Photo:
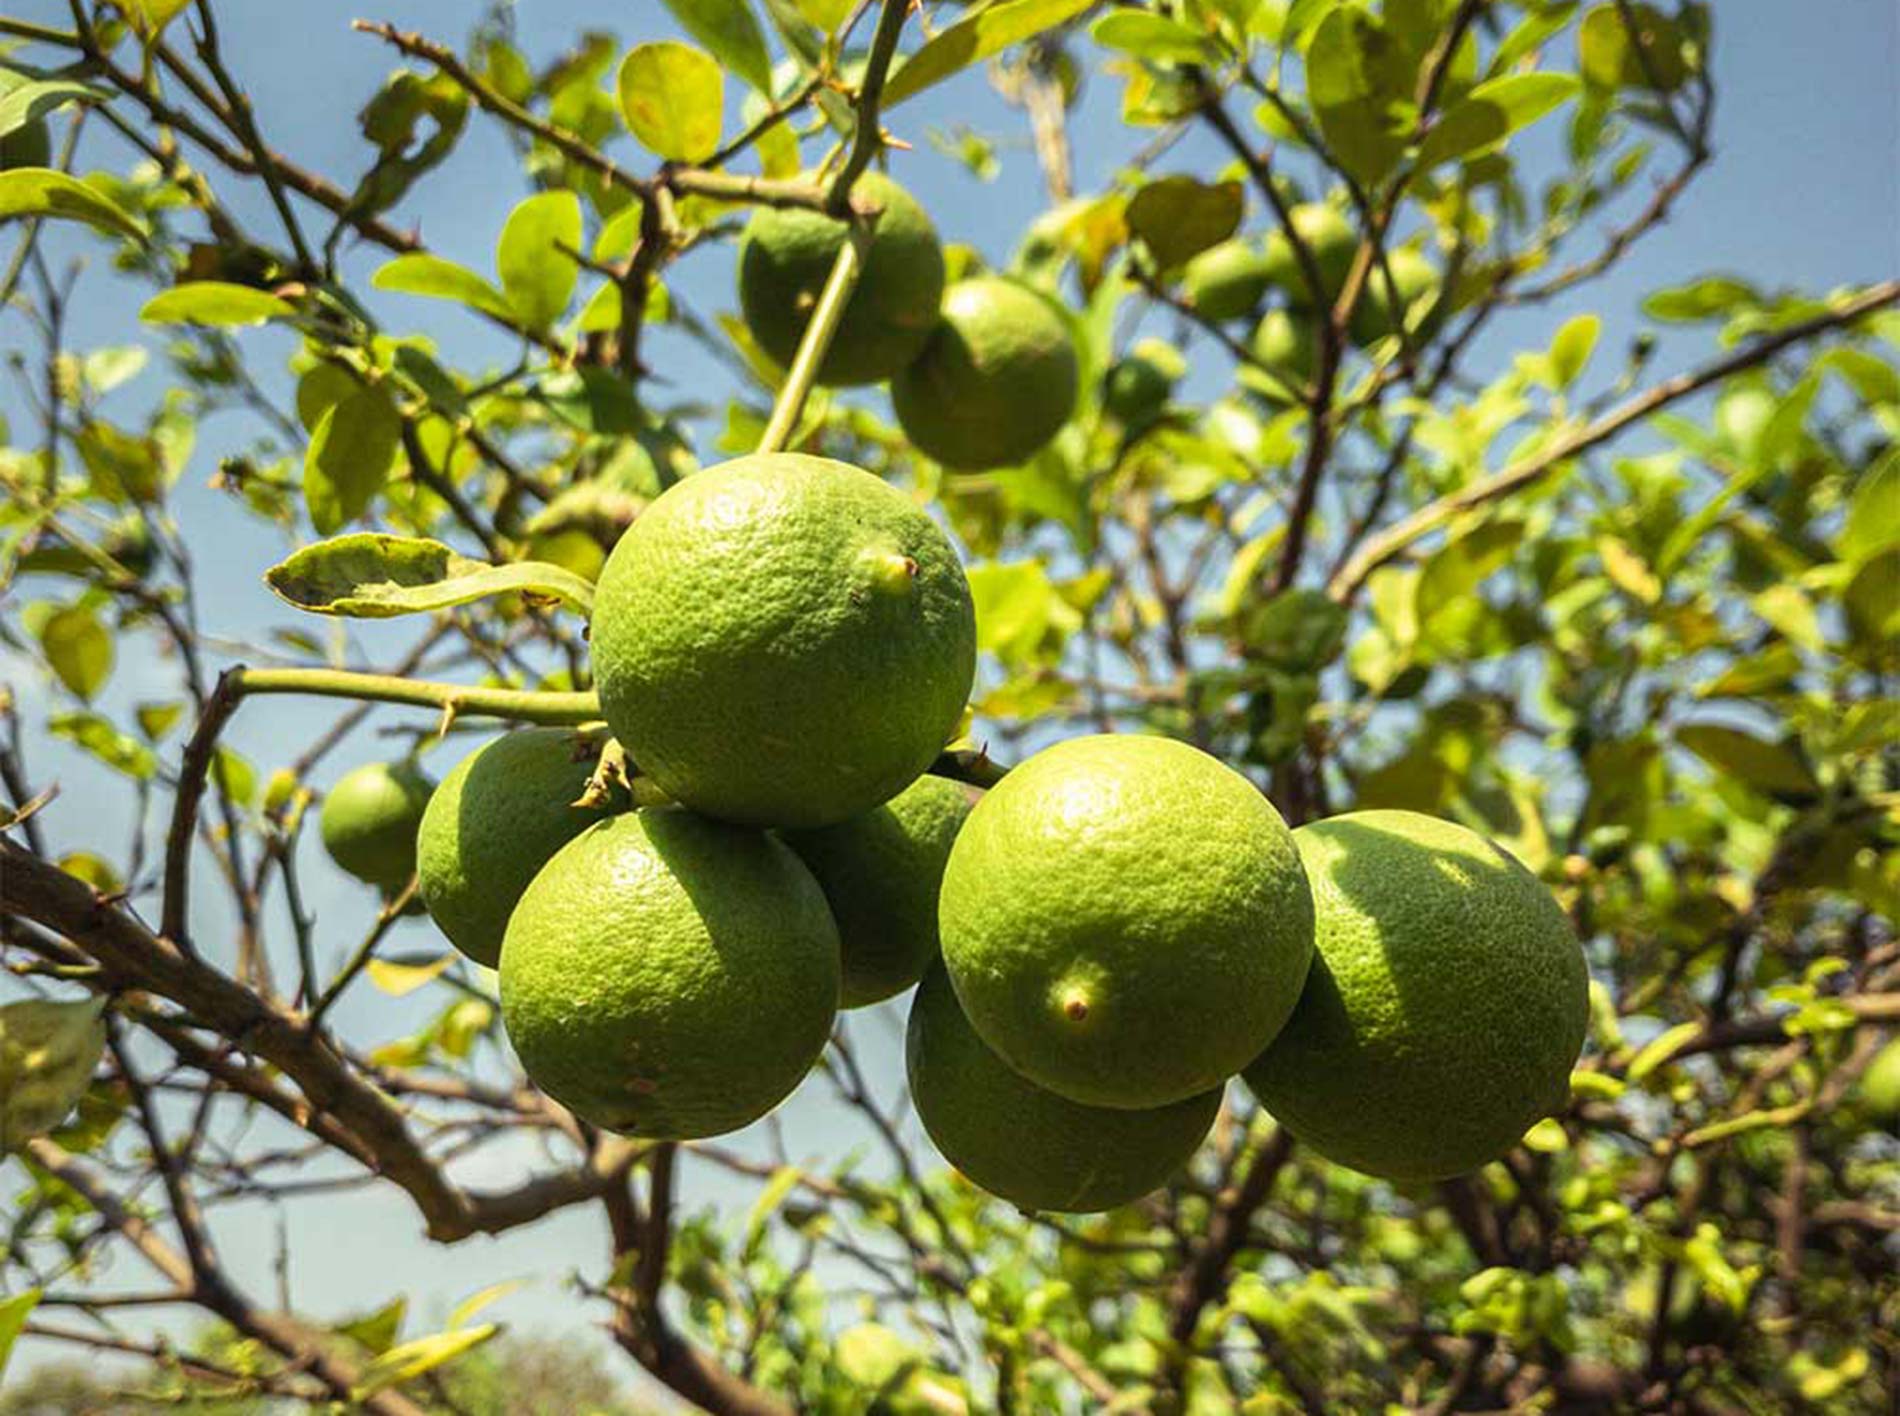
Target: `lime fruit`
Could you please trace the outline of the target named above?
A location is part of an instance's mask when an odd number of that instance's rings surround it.
[[[906,1039],[906,1064],[913,1105],[937,1149],[975,1185],[1026,1210],[1098,1212],[1124,1205],[1160,1187],[1191,1158],[1208,1132],[1220,1107],[1222,1086],[1155,1109],[1116,1109],[1078,1104],[1026,1081],[984,1044],[965,1017],[946,973],[939,967],[927,973],[912,1004]]]
[[[1153,423],[1163,410],[1171,393],[1174,381],[1157,362],[1138,353],[1130,353],[1111,365],[1104,377],[1102,387],[1102,404],[1105,411],[1116,419],[1128,430],[1137,431]]]
[[[598,749],[563,727],[539,727],[510,732],[482,744],[456,765],[432,794],[416,837],[420,894],[437,926],[464,955],[491,968],[497,963],[509,915],[525,887],[555,851],[614,807],[584,808],[576,805],[598,761]]]
[[[1192,257],[1181,270],[1181,294],[1200,315],[1217,322],[1249,317],[1264,298],[1273,271],[1265,253],[1257,244],[1240,237],[1224,241]]]
[[[1291,226],[1312,255],[1320,277],[1323,299],[1316,301],[1303,264],[1284,231],[1277,230],[1270,235],[1265,246],[1264,263],[1268,282],[1284,291],[1290,303],[1305,309],[1321,304],[1329,306],[1336,300],[1349,273],[1358,243],[1357,233],[1344,215],[1328,204],[1315,202],[1295,206],[1288,215]]]
[[[737,1129],[765,1114],[793,1090],[822,1052],[835,1015],[840,981],[838,935],[818,884],[785,845],[763,833],[708,820],[676,807],[627,812],[597,823],[557,851],[526,888],[509,922],[500,960],[502,1015],[509,1039],[535,1083],[577,1115],[606,1129],[660,1139],[703,1138]]]
[[[593,661],[604,717],[637,766],[670,795],[708,815],[747,824],[808,827],[838,822],[891,798],[921,774],[953,733],[973,680],[976,633],[970,589],[949,538],[910,499],[872,475],[842,463],[792,453],[740,458],[686,477],[654,502],[619,541],[600,577],[591,631]]]
[[[1316,957],[1298,1008],[1281,1034],[1244,1075],[1261,1102],[1300,1139],[1331,1160],[1374,1175],[1403,1180],[1439,1179],[1471,1170],[1501,1156],[1538,1120],[1563,1104],[1588,1021],[1585,961],[1567,917],[1546,888],[1511,855],[1462,826],[1407,811],[1357,812],[1304,826],[1294,833],[1315,894]]]
[[[1875,1056],[1856,1084],[1855,1097],[1872,1116],[1891,1122],[1900,1122],[1900,1037],[1885,1045]]]
[[[1049,298],[1008,279],[980,276],[951,285],[943,300],[943,319],[916,360],[891,380],[891,395],[899,423],[911,443],[922,453],[955,470],[975,470],[1017,464],[1044,446],[1071,417],[1078,393],[1078,358],[1063,318]]]
[[[874,383],[891,377],[918,355],[936,324],[945,284],[945,262],[937,234],[923,207],[903,188],[878,172],[865,172],[854,185],[854,200],[878,203],[881,209],[859,277],[817,376],[818,384],[838,386]],[[745,230],[739,253],[739,294],[746,325],[761,348],[781,365],[789,366],[847,234],[846,223],[809,209],[757,207]]]
[[[1419,335],[1427,335],[1436,320],[1440,278],[1435,268],[1423,254],[1410,248],[1398,248],[1387,252],[1386,261],[1391,278],[1388,282],[1385,270],[1375,266],[1348,325],[1353,341],[1363,346],[1398,333],[1402,327],[1412,324]]]
[[[1243,385],[1274,402],[1288,404],[1301,401],[1301,391],[1317,377],[1318,357],[1315,317],[1299,310],[1273,309],[1260,319],[1250,339],[1250,350],[1265,368],[1242,364],[1237,376]]]
[[[804,862],[822,887],[840,932],[843,974],[842,1007],[855,1008],[886,999],[912,986],[939,956],[937,910],[942,875],[953,843],[972,805],[964,787],[927,774],[882,806],[837,824],[812,830],[783,832],[782,838]]]
[[[326,794],[319,821],[320,836],[331,859],[348,873],[391,894],[401,889],[415,872],[417,863],[417,832],[434,785],[413,762],[365,764],[345,774]]]
[[[1031,1082],[1087,1105],[1136,1109],[1166,1105],[1211,1090],[1251,1060],[1279,1030],[1298,998],[1312,949],[1313,906],[1290,832],[1267,799],[1239,774],[1194,747],[1157,737],[1098,735],[1057,743],[1017,767],[976,806],[952,850],[939,905],[942,946],[949,975],[971,1023],[985,1042]]]

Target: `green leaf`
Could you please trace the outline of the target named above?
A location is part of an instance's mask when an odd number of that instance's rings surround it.
[[[499,593],[518,592],[559,600],[583,614],[591,613],[593,589],[585,580],[557,566],[525,561],[496,566],[463,557],[437,541],[373,533],[354,533],[304,547],[266,573],[266,583],[280,598],[301,609],[315,613],[361,618],[382,618],[445,608]]]
[[[1419,164],[1422,168],[1492,150],[1518,131],[1550,113],[1577,93],[1581,85],[1574,75],[1542,72],[1509,75],[1480,83],[1444,113],[1420,145]]]
[[[1343,647],[1349,612],[1319,590],[1295,587],[1279,592],[1246,612],[1241,637],[1250,655],[1287,672],[1315,672],[1330,663]]]
[[[1172,175],[1149,182],[1134,195],[1126,208],[1126,221],[1131,232],[1145,242],[1161,270],[1172,269],[1232,236],[1240,224],[1244,208],[1243,187],[1236,181],[1208,185],[1190,176]]]
[[[1683,726],[1676,731],[1676,742],[1721,772],[1739,780],[1750,787],[1774,797],[1807,800],[1819,795],[1820,786],[1804,755],[1792,743],[1768,741],[1741,730],[1715,724],[1698,723]]]
[[[29,1316],[40,1299],[41,1289],[30,1288],[0,1301],[0,1377],[3,1377],[13,1348]]]
[[[1099,0],[1004,0],[965,17],[938,33],[910,57],[889,79],[881,100],[886,110],[966,68],[1072,19],[1094,6]]]
[[[1098,44],[1151,62],[1195,64],[1207,62],[1216,53],[1208,36],[1191,26],[1149,11],[1123,8],[1104,16],[1091,27],[1091,38]]]
[[[1334,8],[1313,32],[1306,53],[1309,98],[1317,114],[1321,130],[1343,167],[1364,182],[1378,182],[1393,170],[1404,149],[1406,124],[1396,116],[1400,104],[1410,100],[1415,65],[1400,43],[1369,14],[1351,7]]]
[[[233,802],[246,807],[254,805],[257,795],[257,779],[255,769],[249,761],[234,749],[220,743],[217,747],[210,765],[210,777]]]
[[[1684,55],[1683,34],[1674,21],[1651,5],[1605,3],[1587,12],[1578,31],[1578,56],[1584,78],[1602,88],[1640,88],[1672,91],[1680,86],[1693,70]],[[1634,26],[1634,38],[1624,13],[1625,7]]]
[[[785,1165],[777,1168],[754,1202],[748,1214],[744,1234],[743,1250],[748,1256],[755,1253],[771,1217],[798,1185],[803,1173],[795,1166]]]
[[[504,319],[513,318],[513,310],[506,296],[478,274],[454,262],[427,253],[413,253],[397,257],[381,266],[372,276],[371,284],[376,289],[455,301],[475,310]]]
[[[109,676],[114,662],[114,642],[111,634],[88,608],[75,604],[55,611],[37,629],[36,633],[49,665],[64,686],[83,701],[90,702]]]
[[[11,1153],[32,1138],[45,1135],[65,1119],[86,1089],[105,1049],[104,998],[95,997],[73,1002],[31,999],[0,1006],[0,1155]]]
[[[114,4],[127,17],[134,29],[148,46],[159,38],[166,26],[189,5],[190,0],[114,0]]]
[[[360,1402],[377,1392],[402,1384],[456,1359],[495,1336],[500,1328],[492,1323],[471,1328],[435,1334],[400,1344],[379,1355],[364,1368],[360,1382],[351,1393],[353,1401]]]
[[[1725,316],[1740,306],[1759,304],[1761,297],[1753,287],[1734,277],[1710,276],[1676,287],[1655,292],[1643,301],[1642,310],[1652,319],[1675,323],[1695,322]]]
[[[635,138],[656,155],[669,160],[696,163],[710,157],[719,147],[723,121],[723,75],[717,62],[703,51],[674,41],[640,44],[628,53],[619,70],[616,88],[621,115]]]
[[[26,82],[6,91],[0,99],[0,136],[5,136],[73,101],[104,102],[113,96],[112,91],[67,79],[46,79]]]
[[[1861,564],[1900,542],[1900,447],[1890,447],[1859,480],[1853,490],[1839,544],[1840,557],[1851,564]]]
[[[141,732],[149,739],[155,742],[161,740],[177,723],[185,712],[185,703],[177,701],[142,703],[136,707],[135,716]]]
[[[334,1330],[339,1334],[348,1337],[357,1342],[374,1355],[380,1355],[388,1351],[395,1341],[406,1313],[407,1301],[406,1296],[398,1296],[381,1308],[339,1324]]]
[[[746,0],[663,0],[684,29],[741,80],[767,97],[771,97],[771,62],[761,27]]]
[[[178,323],[223,327],[260,325],[273,318],[288,318],[297,313],[292,305],[274,294],[248,286],[213,280],[189,282],[163,292],[147,302],[140,312],[140,320],[155,324]]]
[[[304,461],[303,490],[316,530],[326,535],[362,515],[386,483],[400,443],[401,417],[383,388],[361,386],[325,411],[313,432]]]
[[[109,234],[122,235],[143,243],[147,235],[143,225],[95,188],[67,174],[44,168],[24,168],[0,173],[0,223],[10,218],[42,217],[83,222]]]
[[[122,733],[101,715],[93,712],[75,712],[50,716],[46,725],[49,732],[73,742],[108,767],[139,780],[150,780],[157,771],[157,759],[150,749],[133,738]]]
[[[1569,386],[1579,377],[1590,359],[1601,332],[1601,318],[1593,314],[1581,314],[1566,322],[1554,337],[1549,351],[1550,369],[1555,384],[1560,388]]]
[[[1643,1046],[1630,1062],[1627,1071],[1628,1081],[1640,1082],[1661,1066],[1683,1045],[1702,1032],[1702,1024],[1690,1021],[1672,1026]]]
[[[535,330],[546,330],[565,312],[579,276],[579,264],[565,252],[581,249],[582,213],[579,195],[563,190],[535,194],[518,203],[506,221],[498,244],[497,267],[505,296],[522,323]]]
[[[451,1330],[462,1328],[477,1314],[501,1299],[523,1287],[524,1280],[514,1279],[499,1282],[485,1287],[461,1302],[449,1313],[446,1326]],[[465,1000],[478,1003],[480,1000]]]

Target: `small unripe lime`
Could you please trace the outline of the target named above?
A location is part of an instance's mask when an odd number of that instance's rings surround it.
[[[1014,1069],[1038,1085],[1085,1105],[1139,1109],[1166,1105],[1209,1091],[1246,1064],[1277,1032],[1297,1001],[1312,949],[1312,903],[1291,834],[1271,804],[1247,779],[1193,746],[1155,737],[1100,735],[1059,742],[1015,768],[977,804],[951,852],[940,904],[942,947],[951,981],[977,1034]]]
[[[536,1085],[584,1119],[606,1129],[660,1139],[704,1138],[738,1129],[768,1112],[794,1089],[822,1052],[835,1016],[840,981],[838,934],[819,886],[786,846],[764,833],[714,822],[675,807],[625,813],[595,824],[557,851],[527,887],[511,916],[499,962],[503,1019],[510,1041]]]
[[[1213,1123],[1223,1094],[1221,1086],[1160,1108],[1135,1110],[1086,1106],[1063,1098],[1022,1078],[982,1042],[964,1015],[946,973],[938,967],[926,975],[913,1001],[906,1040],[906,1065],[913,1105],[936,1147],[970,1182],[1026,1210],[1097,1212],[1127,1204],[1160,1187],[1191,1158]]]
[[[345,775],[327,792],[319,819],[320,836],[331,858],[348,873],[389,893],[401,889],[416,871],[418,828],[434,785],[413,762],[363,764]]]
[[[1316,300],[1302,261],[1282,230],[1273,231],[1265,245],[1264,263],[1268,282],[1284,291],[1290,304],[1310,309],[1336,301],[1352,265],[1358,243],[1357,234],[1348,219],[1330,204],[1315,202],[1294,207],[1289,214],[1290,224],[1312,255],[1320,277],[1322,298]]]
[[[854,198],[877,203],[881,208],[863,268],[817,375],[820,385],[854,385],[890,378],[919,354],[936,323],[945,283],[944,259],[936,231],[922,207],[902,187],[877,172],[866,172],[854,184]],[[847,233],[846,223],[811,210],[760,206],[749,220],[739,254],[739,288],[745,323],[760,346],[781,365],[790,365]]]
[[[1249,317],[1259,305],[1269,285],[1272,267],[1263,249],[1245,238],[1234,238],[1215,245],[1191,258],[1182,269],[1181,294],[1199,314],[1218,322]]]
[[[1395,334],[1409,323],[1418,337],[1428,336],[1439,320],[1439,278],[1437,270],[1423,254],[1407,246],[1387,251],[1386,264],[1390,268],[1391,281],[1386,280],[1386,271],[1375,265],[1348,326],[1355,342],[1364,346]]]
[[[1872,1117],[1890,1122],[1900,1122],[1900,1037],[1886,1044],[1869,1065],[1857,1083],[1855,1095]]]
[[[802,860],[823,888],[840,932],[843,968],[842,1007],[855,1008],[888,998],[912,986],[939,957],[938,906],[941,879],[952,845],[970,809],[970,798],[963,786],[927,774],[883,806],[828,827],[782,833],[782,838]]]
[[[600,576],[591,628],[592,657],[604,718],[639,769],[677,800],[707,815],[752,825],[808,827],[843,821],[891,798],[917,778],[946,743],[960,718],[975,670],[974,614],[968,583],[947,535],[912,499],[867,472],[828,459],[781,454],[741,458],[685,477],[651,504],[620,540]]]
[[[417,835],[419,889],[431,917],[457,950],[491,968],[498,960],[509,915],[527,884],[558,848],[614,808],[576,805],[597,763],[599,753],[566,728],[538,726],[504,734],[476,748],[451,770],[431,796]]]
[[[1275,1041],[1244,1075],[1263,1105],[1301,1140],[1331,1160],[1371,1174],[1401,1180],[1435,1180],[1475,1169],[1508,1151],[1535,1122],[1563,1104],[1588,1021],[1587,968],[1568,918],[1542,883],[1509,854],[1463,826],[1406,811],[1363,811],[1310,824],[1293,833],[1313,889],[1317,913],[1315,960],[1298,1007]]]
[[[1265,368],[1243,365],[1239,372],[1240,381],[1263,397],[1278,403],[1300,402],[1301,390],[1309,386],[1317,375],[1318,357],[1315,317],[1299,310],[1273,309],[1262,316],[1251,337],[1250,350]]]
[[[1132,353],[1117,360],[1105,374],[1102,387],[1102,408],[1127,428],[1136,431],[1153,422],[1165,405],[1173,387],[1173,380],[1158,364],[1140,354]]]
[[[1067,328],[1049,297],[1000,277],[978,277],[953,284],[943,299],[943,318],[919,357],[891,381],[891,395],[900,426],[917,450],[954,470],[977,470],[1018,464],[1045,446],[1071,417],[1078,393],[1078,359]]]

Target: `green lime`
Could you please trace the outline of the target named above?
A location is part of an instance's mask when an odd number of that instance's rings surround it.
[[[594,668],[605,718],[638,767],[673,797],[708,815],[747,824],[806,827],[838,822],[889,799],[922,774],[957,726],[974,674],[975,634],[970,589],[949,538],[909,497],[860,469],[816,457],[782,454],[737,459],[688,476],[651,504],[618,543],[600,577],[591,631]]]
[[[477,747],[447,775],[431,797],[417,835],[419,890],[436,925],[463,954],[492,968],[498,960],[508,917],[525,887],[556,850],[613,808],[583,808],[576,805],[598,761],[598,749],[566,728],[540,727],[506,733]]]
[[[1275,230],[1267,240],[1264,259],[1267,281],[1285,292],[1291,305],[1309,309],[1321,304],[1329,306],[1335,302],[1349,273],[1358,245],[1358,234],[1347,218],[1331,205],[1316,202],[1295,206],[1289,214],[1290,225],[1314,258],[1321,280],[1323,300],[1316,301],[1302,261],[1282,230]]]
[[[860,276],[817,376],[822,385],[855,385],[878,382],[893,376],[919,354],[937,321],[945,283],[945,264],[937,233],[922,206],[899,185],[877,172],[866,172],[854,185],[854,199],[875,202],[882,207]],[[745,322],[759,346],[782,366],[790,364],[848,231],[845,223],[809,209],[758,207],[747,225],[739,252],[739,291]]]
[[[1151,424],[1164,408],[1172,390],[1174,381],[1162,367],[1153,360],[1137,353],[1130,353],[1112,364],[1103,378],[1102,401],[1103,409],[1129,430],[1138,430]]]
[[[1250,350],[1265,368],[1242,364],[1238,376],[1242,384],[1275,403],[1300,402],[1300,390],[1311,384],[1318,372],[1317,326],[1313,316],[1300,310],[1274,309],[1262,316],[1251,337]]]
[[[1025,1080],[983,1043],[964,1015],[946,972],[939,966],[925,975],[911,1006],[906,1043],[906,1064],[913,1106],[937,1149],[975,1185],[1028,1211],[1100,1212],[1131,1202],[1160,1187],[1192,1157],[1211,1127],[1221,1103],[1222,1086],[1155,1109],[1116,1109],[1075,1103]]]
[[[769,1111],[794,1089],[822,1052],[835,1016],[840,982],[838,934],[818,885],[787,847],[763,833],[707,820],[677,807],[626,812],[595,824],[557,851],[526,888],[510,919],[500,960],[502,1016],[510,1040],[535,1084],[587,1121],[610,1130],[660,1139],[703,1138],[739,1129]]]
[[[1299,1006],[1274,1043],[1244,1074],[1258,1098],[1294,1135],[1330,1159],[1370,1174],[1404,1180],[1439,1179],[1474,1169],[1502,1155],[1538,1120],[1563,1104],[1587,1024],[1587,972],[1570,922],[1544,885],[1508,853],[1462,826],[1411,812],[1382,810],[1353,813],[1304,826],[1294,834],[1316,896],[1316,958]]]
[[[1900,1038],[1896,1038],[1885,1045],[1875,1056],[1856,1084],[1855,1096],[1873,1117],[1891,1122],[1900,1120]]]
[[[401,889],[415,872],[417,861],[417,831],[434,785],[413,762],[364,764],[346,774],[327,792],[319,819],[320,836],[330,857],[346,872],[391,894]]]
[[[1435,268],[1426,257],[1414,249],[1403,247],[1387,251],[1386,261],[1392,279],[1386,280],[1386,270],[1375,267],[1348,325],[1353,341],[1363,346],[1396,334],[1410,321],[1419,336],[1428,336],[1438,317],[1439,276]]]
[[[943,300],[943,319],[918,358],[891,381],[891,395],[899,424],[917,450],[954,470],[978,470],[1020,463],[1048,443],[1072,415],[1078,392],[1078,358],[1063,317],[1049,298],[1012,280],[980,276],[951,285]]]
[[[941,878],[953,843],[971,807],[967,790],[946,779],[925,775],[886,804],[832,826],[783,833],[782,838],[806,864],[823,889],[839,929],[843,958],[842,1007],[853,1008],[880,1001],[913,986],[939,955],[937,911]]]
[[[1237,237],[1222,242],[1192,257],[1182,269],[1181,294],[1200,315],[1217,322],[1250,317],[1266,294],[1272,269],[1264,251],[1252,241]]]
[[[976,806],[951,852],[940,903],[942,947],[951,979],[975,1029],[1013,1068],[1039,1085],[1087,1105],[1136,1109],[1166,1105],[1213,1089],[1252,1059],[1278,1031],[1297,1001],[1312,949],[1312,903],[1290,832],[1267,799],[1245,778],[1195,747],[1155,737],[1097,735],[1057,743],[1018,766]]]

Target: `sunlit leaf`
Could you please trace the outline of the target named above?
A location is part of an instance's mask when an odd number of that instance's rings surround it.
[[[505,319],[512,317],[513,310],[507,297],[475,272],[441,257],[424,253],[413,253],[396,257],[379,268],[370,279],[376,289],[451,300],[478,311]]]
[[[109,234],[120,235],[142,242],[147,235],[144,226],[95,188],[63,172],[42,168],[22,168],[0,173],[0,223],[12,218],[40,217],[83,222]]]
[[[746,0],[663,0],[669,10],[692,37],[746,84],[768,96],[771,91],[771,63],[762,30]]]
[[[464,558],[440,542],[375,533],[354,533],[304,547],[266,573],[266,584],[285,601],[310,612],[361,618],[381,618],[436,610],[507,592],[519,592],[558,600],[585,614],[591,610],[593,590],[587,582],[560,567],[536,562],[518,562],[496,565]]]
[[[712,155],[719,147],[723,118],[723,75],[717,62],[705,52],[681,43],[663,41],[638,45],[628,53],[619,71],[616,87],[621,116],[636,139],[662,159],[697,163]]]
[[[550,191],[527,197],[514,208],[503,228],[497,251],[497,268],[506,299],[523,324],[536,331],[548,328],[565,312],[578,278],[579,266],[570,252],[580,249],[582,237],[582,213],[580,199],[573,191]]]
[[[304,460],[303,489],[315,529],[326,535],[362,515],[385,484],[395,462],[400,441],[401,417],[384,389],[364,385],[351,392],[323,414],[311,436]]]
[[[451,952],[445,952],[433,961],[421,965],[401,963],[379,958],[372,958],[365,967],[365,971],[373,984],[381,991],[393,997],[401,997],[423,986],[439,976],[461,956]]]
[[[967,15],[940,31],[892,74],[883,93],[883,107],[892,107],[970,66],[1074,18],[1093,7],[1100,0],[1004,0]]]
[[[187,283],[163,292],[146,303],[140,312],[141,321],[156,324],[179,323],[223,327],[260,325],[273,318],[285,318],[296,314],[295,308],[283,299],[267,291],[221,281],[206,280]]]

